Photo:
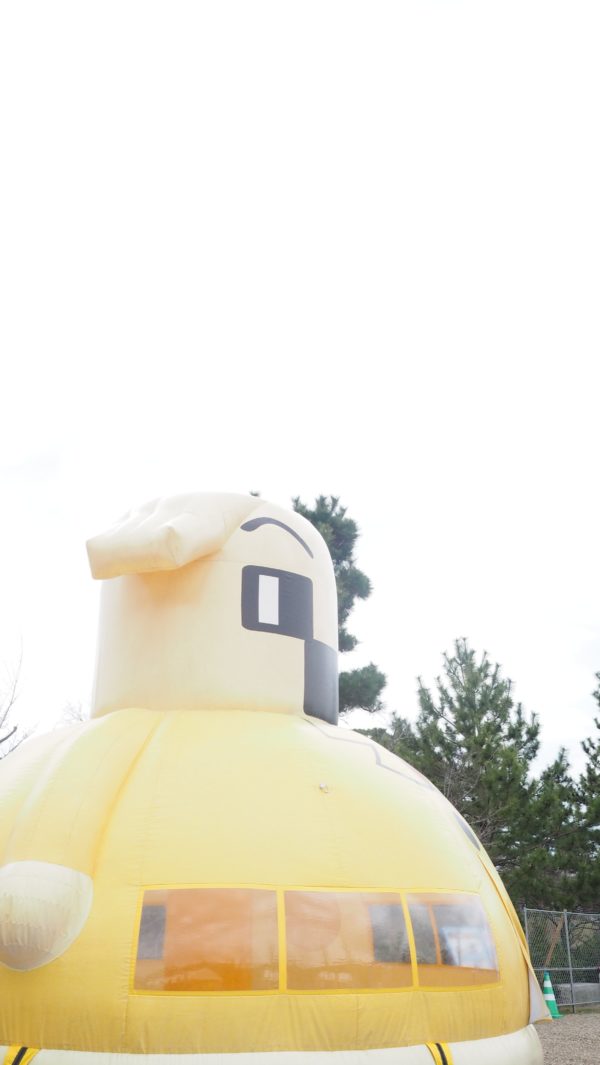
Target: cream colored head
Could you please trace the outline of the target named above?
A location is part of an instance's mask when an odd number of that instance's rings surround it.
[[[129,513],[107,532],[87,542],[93,576],[105,581],[102,597],[93,717],[116,709],[135,706],[153,709],[261,709],[309,714],[337,721],[337,603],[334,574],[327,546],[313,526],[299,515],[252,496],[200,493],[155,500]]]

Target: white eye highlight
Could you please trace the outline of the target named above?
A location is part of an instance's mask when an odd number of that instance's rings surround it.
[[[272,576],[261,574],[259,576],[258,601],[258,622],[262,624],[279,625],[279,578]]]

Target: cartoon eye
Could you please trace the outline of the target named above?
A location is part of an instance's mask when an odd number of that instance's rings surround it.
[[[288,571],[256,566],[245,566],[242,571],[242,625],[247,629],[270,632],[306,640],[313,639],[313,585],[309,578]]]

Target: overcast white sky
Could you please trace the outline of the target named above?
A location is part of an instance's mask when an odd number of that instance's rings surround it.
[[[545,761],[564,743],[580,768],[579,740],[593,731],[595,671],[600,670],[599,469],[600,10],[596,1],[336,2],[26,3],[5,3],[0,14],[1,409],[0,657],[9,667],[23,642],[21,709],[24,718],[50,728],[66,701],[87,700],[92,680],[98,588],[90,579],[82,543],[135,503],[182,490],[258,490],[276,502],[338,493],[363,530],[357,558],[374,583],[373,596],[354,615],[362,644],[355,663],[373,660],[388,674],[387,706],[414,717],[417,673],[431,682],[454,638],[463,635],[503,664],[526,708],[542,717]]]

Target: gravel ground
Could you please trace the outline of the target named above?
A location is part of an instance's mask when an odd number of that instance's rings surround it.
[[[537,1031],[544,1050],[544,1065],[597,1065],[600,1061],[600,1013],[578,1013],[563,1016],[560,1020],[537,1025]]]

